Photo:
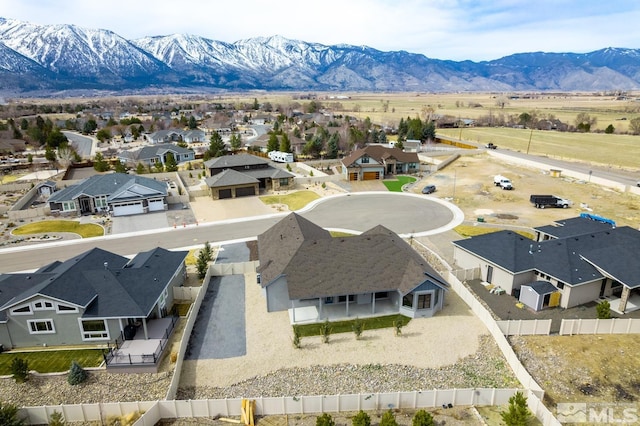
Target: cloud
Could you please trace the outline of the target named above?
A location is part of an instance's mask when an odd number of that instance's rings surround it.
[[[213,2],[209,0],[193,0],[186,2],[159,0],[115,0],[105,3],[82,0],[0,0],[0,10],[5,11],[5,17],[41,24],[73,24],[88,28],[108,29],[128,39],[177,33],[187,33],[227,42],[259,36],[281,35],[288,38],[324,44],[340,44],[364,45],[385,51],[403,50],[423,54],[432,58],[458,60],[489,60],[515,53],[537,51],[560,52],[586,52],[606,47],[636,47],[638,36],[633,30],[640,19],[640,8],[635,0],[619,0],[615,2],[587,2],[575,0],[540,0],[534,3],[523,0],[496,0],[492,1],[464,0],[327,0],[319,2],[244,0],[240,2]]]

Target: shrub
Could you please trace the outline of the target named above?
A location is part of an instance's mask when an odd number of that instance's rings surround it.
[[[352,328],[352,329],[356,337],[356,340],[359,340],[361,336],[364,329],[364,322],[358,318],[357,318],[353,321]]]
[[[379,426],[398,426],[397,421],[396,423],[395,417],[391,409],[390,409],[384,413],[379,424],[381,425]]]
[[[332,330],[330,324],[330,323],[327,318],[325,322],[320,325],[320,334],[322,337],[323,343],[329,343],[329,338]]]
[[[24,383],[28,378],[28,362],[21,358],[14,358],[12,362],[11,367],[12,376],[16,383]]]
[[[609,301],[605,300],[601,302],[596,306],[597,314],[597,318],[600,319],[609,319],[611,318],[610,305]]]
[[[321,416],[317,417],[316,422],[316,426],[335,426],[335,423],[330,414],[324,412]]]
[[[23,420],[17,418],[18,409],[16,406],[9,404],[5,404],[0,401],[0,425],[7,426],[20,426],[25,424]]]
[[[370,426],[371,424],[371,420],[369,415],[365,412],[361,410],[352,418],[352,426]]]
[[[412,426],[434,426],[435,423],[431,414],[424,410],[418,410],[415,414],[412,420]]]
[[[526,426],[531,418],[531,413],[527,406],[527,399],[522,392],[516,392],[509,400],[509,405],[507,411],[500,413],[503,421],[508,426]]]
[[[301,346],[301,335],[299,327],[295,326],[293,326],[293,335],[294,333],[293,342],[294,348],[299,349]]]
[[[55,411],[51,414],[51,418],[49,422],[49,426],[64,426],[66,423],[62,414],[63,413],[57,412],[59,411]]]
[[[76,385],[81,383],[85,381],[87,377],[86,371],[74,360],[71,365],[70,369],[68,373],[67,380],[70,385]]]
[[[402,333],[402,328],[404,325],[404,321],[401,316],[398,316],[393,322],[393,326],[395,331],[395,335],[399,337]]]

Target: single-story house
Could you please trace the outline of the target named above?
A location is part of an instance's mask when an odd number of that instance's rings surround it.
[[[204,163],[206,176],[205,181],[214,199],[234,198],[239,196],[258,195],[260,190],[291,190],[294,186],[294,175],[281,168],[275,167],[266,159],[249,154],[238,154],[218,157],[209,160]]]
[[[168,316],[174,303],[173,288],[182,285],[186,276],[185,260],[188,251],[169,251],[160,247],[140,253],[131,259],[98,248],[94,248],[65,261],[56,261],[33,272],[0,274],[0,343],[4,349],[51,346],[105,345],[135,338],[149,339],[149,331],[152,322]]]
[[[381,180],[389,175],[418,173],[420,165],[418,156],[416,152],[405,152],[398,148],[381,145],[369,145],[365,147],[354,151],[348,156],[342,159],[343,178],[349,181],[372,180]]]
[[[410,317],[430,317],[443,308],[447,285],[444,279],[405,241],[396,234],[383,226],[377,226],[357,236],[333,238],[329,232],[295,213],[291,213],[258,237],[259,282],[264,290],[268,312],[288,310],[293,323],[322,321],[327,318],[366,317],[395,314],[400,314]]]
[[[167,163],[168,153],[172,154],[177,164],[195,160],[195,154],[193,150],[185,148],[169,143],[163,144],[147,146],[135,151],[122,151],[118,156],[119,160],[124,163],[134,167],[139,163],[148,166],[155,166],[158,162],[164,165]]]
[[[150,178],[122,173],[110,173],[102,175],[95,175],[88,178],[75,185],[71,185],[59,191],[53,193],[47,200],[52,214],[71,215],[76,215],[102,213],[110,213],[117,216],[146,213],[154,211],[162,211],[168,208],[166,199],[168,194],[167,184]]]
[[[482,281],[501,288],[522,301],[523,286],[527,286],[542,297],[542,304],[538,298],[529,300],[527,304],[538,309],[544,307],[546,297],[550,307],[556,304],[564,308],[568,308],[603,299],[609,299],[613,310],[621,313],[640,308],[640,265],[636,258],[640,248],[640,231],[627,227],[614,227],[610,224],[596,221],[586,218],[578,217],[555,222],[554,225],[535,228],[536,239],[532,240],[512,231],[501,231],[452,242],[454,246],[454,261],[457,268],[478,271]],[[548,285],[542,288],[541,281],[550,283],[559,295],[555,296]]]
[[[148,141],[153,144],[162,144],[181,141],[187,143],[205,142],[206,138],[205,131],[198,129],[183,130],[181,129],[171,129],[167,130],[159,130],[147,136]]]

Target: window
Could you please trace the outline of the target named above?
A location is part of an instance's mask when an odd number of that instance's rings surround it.
[[[63,314],[66,313],[77,313],[78,311],[77,307],[70,306],[61,304],[57,304],[56,309],[57,307],[56,311]]]
[[[28,305],[25,305],[12,309],[12,314],[23,315],[32,313],[30,305],[26,304]]]
[[[106,196],[100,196],[95,198],[95,202],[96,208],[104,208],[108,207],[107,202]]]
[[[564,287],[564,283],[559,281],[557,283],[557,288],[559,289],[563,289]]]
[[[414,296],[413,293],[409,293],[409,294],[403,296],[402,302],[402,306],[412,308],[413,306],[413,300]]]
[[[361,163],[365,164],[369,163],[369,157],[367,156],[363,156],[361,159]]]
[[[428,293],[426,294],[420,294],[418,297],[418,304],[417,309],[430,309],[431,307],[431,301],[432,293]]]
[[[51,334],[55,333],[55,329],[54,325],[53,320],[49,319],[44,319],[42,320],[31,320],[27,321],[30,332],[30,334]]]
[[[68,201],[66,202],[62,202],[62,210],[65,211],[72,211],[76,210],[76,207],[74,202],[72,201]]]
[[[338,298],[338,302],[341,303],[343,303],[347,301],[347,296],[339,296]],[[348,295],[348,298],[349,302],[354,302],[355,300],[355,295]]]
[[[289,179],[287,178],[279,178],[279,184],[281,187],[285,187],[289,185]]]
[[[379,292],[375,293],[375,298],[376,300],[381,299],[387,299],[389,297],[388,292]]]
[[[52,302],[44,300],[39,300],[33,303],[33,307],[34,311],[41,310],[52,310],[54,309],[54,305]]]
[[[99,320],[81,320],[81,328],[83,336],[83,340],[98,340],[109,339],[109,333],[107,327],[106,320],[101,319]]]

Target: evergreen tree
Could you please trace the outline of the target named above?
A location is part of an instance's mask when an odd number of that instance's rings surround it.
[[[0,425],[7,426],[21,426],[25,424],[23,420],[22,420],[17,417],[18,413],[18,408],[14,405],[4,403],[0,400]]]
[[[379,424],[381,426],[398,426],[397,422],[393,413],[391,409],[390,409],[384,413]]]
[[[316,426],[335,426],[335,423],[331,415],[327,413],[323,413],[321,416],[317,417],[316,422]]]
[[[288,153],[291,152],[291,148],[290,141],[286,133],[283,133],[281,139],[280,144],[279,151]]]
[[[279,147],[279,142],[278,138],[276,134],[272,132],[269,137],[267,144],[267,152],[276,151],[278,151]]]
[[[339,136],[337,132],[331,135],[327,143],[327,147],[326,158],[333,159],[337,158],[338,157],[339,147]]]
[[[13,358],[11,366],[11,370],[12,376],[16,383],[24,383],[28,378],[29,373],[28,368],[28,362],[21,358]]]
[[[93,119],[88,119],[84,124],[83,129],[83,133],[86,134],[90,134],[93,132],[97,129],[97,122]]]
[[[194,116],[190,116],[188,123],[188,128],[193,130],[197,128],[197,122]]]
[[[50,146],[46,146],[45,149],[45,159],[50,162],[55,162],[57,158],[56,152]]]
[[[105,172],[111,169],[109,164],[104,158],[101,152],[97,152],[94,158],[94,169],[99,172]]]
[[[69,143],[67,137],[61,132],[59,128],[54,128],[49,134],[46,141],[47,145],[56,148],[60,146],[65,143]]]
[[[143,164],[142,163],[138,163],[136,167],[136,174],[141,175],[145,173],[145,168]]]
[[[504,412],[500,413],[503,421],[508,426],[526,426],[531,418],[531,413],[527,406],[527,399],[522,392],[516,392],[509,400],[508,410]]]
[[[412,426],[434,426],[435,424],[432,415],[425,410],[421,409],[416,412],[412,420]]]
[[[213,132],[213,133],[210,139],[210,144],[208,152],[211,157],[219,157],[225,154],[226,150],[225,149],[225,145],[221,136],[217,132]]]
[[[235,151],[241,148],[242,143],[242,139],[240,134],[234,133],[230,138],[230,144],[233,151]]]
[[[74,360],[71,365],[67,378],[67,382],[71,385],[76,385],[81,383],[85,381],[87,377],[86,371]]]
[[[165,166],[165,170],[168,172],[174,172],[178,171],[178,165],[174,156],[170,151],[167,155]]]
[[[352,418],[352,426],[370,426],[371,424],[371,420],[369,415],[365,412],[361,410]]]
[[[117,158],[114,165],[114,169],[116,173],[126,173],[126,168],[124,164],[118,159]]]

